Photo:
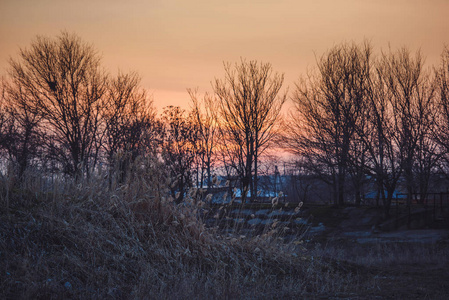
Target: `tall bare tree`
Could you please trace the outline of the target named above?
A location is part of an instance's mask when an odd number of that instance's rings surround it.
[[[323,179],[333,187],[334,203],[340,205],[345,202],[346,181],[351,167],[353,167],[353,179],[359,178],[364,171],[363,167],[365,150],[357,135],[357,131],[366,116],[367,98],[372,50],[370,44],[366,43],[360,46],[353,44],[344,44],[333,48],[319,59],[317,65],[319,74],[313,74],[297,83],[293,99],[296,108],[291,114],[291,121],[288,126],[287,144],[292,151],[307,159],[314,172],[321,174]],[[360,189],[360,182],[354,181],[356,187]]]
[[[271,64],[254,61],[247,61],[242,59],[240,63],[233,67],[230,63],[224,64],[225,74],[225,79],[216,79],[213,83],[213,88],[218,100],[217,114],[220,125],[222,141],[226,141],[221,147],[232,166],[241,180],[242,200],[246,201],[246,193],[250,190],[252,201],[256,197],[258,185],[258,168],[260,157],[267,148],[273,137],[274,129],[282,107],[286,100],[286,93],[280,94],[284,78],[282,74],[273,73]]]
[[[379,73],[386,88],[391,109],[392,129],[398,136],[398,149],[406,183],[406,191],[410,196],[419,191],[424,196],[427,192],[428,182],[431,171],[438,159],[435,146],[431,137],[433,132],[436,109],[434,103],[435,98],[434,87],[431,81],[429,72],[424,71],[424,61],[419,50],[413,57],[408,49],[403,48],[395,52],[384,53],[379,62]],[[419,190],[414,189],[417,178]]]
[[[42,126],[47,132],[46,146],[49,154],[61,164],[67,173],[79,176],[84,172],[88,173],[91,166],[91,162],[96,155],[97,134],[100,128],[102,100],[106,90],[106,77],[100,69],[100,59],[93,47],[81,41],[78,36],[64,32],[55,39],[39,37],[32,43],[30,48],[20,50],[18,59],[10,59],[10,78],[27,98],[27,102],[42,118]]]
[[[170,175],[174,180],[171,185],[171,191],[177,203],[183,202],[186,189],[192,186],[192,174],[194,162],[197,154],[197,141],[199,137],[197,124],[194,121],[191,116],[186,116],[186,112],[179,107],[169,106],[165,108],[161,118],[162,124],[162,129],[160,145],[162,158],[169,171]]]
[[[440,118],[438,118],[438,124],[439,130],[435,132],[434,138],[440,146],[443,157],[444,162],[446,169],[449,165],[449,98],[449,47],[446,46],[443,51],[441,57],[441,61],[439,66],[436,70],[436,75],[437,101],[440,114]]]
[[[16,80],[6,81],[5,79],[2,83],[2,131],[3,139],[2,143],[3,149],[7,151],[10,158],[17,164],[19,177],[20,179],[32,160],[38,157],[42,148],[42,143],[45,133],[40,127],[42,116],[34,109],[30,105],[29,93],[28,95]]]
[[[192,104],[192,116],[198,128],[197,151],[197,158],[199,159],[200,177],[197,181],[197,185],[202,186],[205,181],[208,187],[212,187],[212,171],[214,164],[214,156],[216,148],[218,132],[217,124],[214,119],[214,114],[215,100],[213,96],[207,93],[206,92],[202,98],[199,98],[197,90],[193,90],[189,89],[188,92],[191,98]],[[204,180],[204,170],[206,173],[206,180]]]
[[[5,93],[5,87],[3,79],[2,78],[2,83],[0,86],[0,157],[4,159],[5,158],[7,157],[7,146],[9,142],[9,136],[8,131],[9,125],[9,114],[7,110],[6,104]]]
[[[109,162],[115,171],[119,171],[119,181],[123,181],[130,164],[140,155],[143,155],[149,151],[155,152],[154,138],[155,132],[155,111],[151,100],[148,96],[145,90],[140,88],[140,78],[137,73],[128,73],[130,74],[119,73],[117,77],[109,81],[103,116],[105,125],[105,138],[103,144],[106,151]],[[148,137],[153,137],[149,141]]]
[[[381,199],[384,208],[385,216],[389,218],[390,209],[393,197],[400,179],[403,174],[402,161],[401,163],[400,137],[395,128],[394,113],[391,102],[392,96],[386,80],[386,71],[383,64],[377,61],[372,71],[368,95],[368,108],[366,118],[367,123],[365,127],[358,128],[358,134],[361,138],[368,152],[366,164],[367,173],[371,175],[374,179],[376,191],[376,203],[378,206]]]

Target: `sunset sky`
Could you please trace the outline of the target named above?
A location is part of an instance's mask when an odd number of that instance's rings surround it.
[[[315,58],[334,45],[346,41],[362,42],[364,38],[371,41],[377,52],[388,47],[389,42],[393,49],[406,46],[413,50],[421,49],[426,58],[427,65],[437,64],[444,45],[449,43],[449,1],[445,0],[313,0],[267,0],[263,1],[235,0],[220,1],[212,0],[52,0],[0,0],[0,75],[5,75],[9,57],[16,57],[20,47],[28,47],[36,35],[57,36],[63,30],[78,34],[83,40],[93,44],[102,56],[103,66],[114,75],[118,70],[138,72],[142,78],[142,86],[153,94],[156,107],[160,109],[167,105],[180,105],[187,109],[190,100],[185,88],[199,88],[200,92],[211,91],[211,80],[224,76],[223,61],[236,62],[243,58],[271,63],[274,70],[285,74],[285,86],[292,86],[299,76],[305,74],[307,68],[315,66]]]

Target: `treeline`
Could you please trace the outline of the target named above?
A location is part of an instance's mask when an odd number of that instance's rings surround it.
[[[361,202],[363,187],[368,177],[373,179],[377,193],[377,197],[381,199],[387,215],[395,192],[401,183],[408,195],[419,194],[423,200],[428,192],[432,174],[448,174],[449,142],[448,130],[449,120],[448,84],[449,80],[449,49],[445,48],[441,57],[441,64],[431,69],[425,67],[423,58],[420,52],[412,53],[406,48],[386,51],[377,56],[373,55],[372,47],[369,43],[359,44],[344,44],[335,46],[317,60],[316,72],[298,82],[292,98],[296,109],[291,113],[284,140],[288,148],[300,157],[302,166],[307,170],[321,176],[333,189],[334,203],[341,206],[345,201],[345,192],[348,186],[355,191],[356,204]]]
[[[164,162],[172,193],[180,203],[187,189],[193,186],[211,186],[214,168],[219,160],[223,163],[227,172],[240,178],[238,186],[247,192],[257,190],[257,172],[260,155],[265,151],[273,135],[275,123],[287,95],[277,96],[283,81],[283,75],[272,74],[271,65],[242,60],[238,65],[225,64],[226,77],[213,83],[215,95],[200,95],[194,90],[188,90],[192,100],[192,109],[188,111],[172,106],[166,107],[161,115],[157,117],[151,97],[140,85],[140,76],[135,73],[120,73],[113,77],[102,68],[100,58],[95,49],[75,35],[64,32],[56,38],[37,37],[29,48],[21,49],[17,59],[11,59],[7,77],[1,80],[0,147],[3,164],[3,172],[22,178],[28,170],[63,174],[76,180],[88,177],[95,172],[108,170],[108,180],[123,183],[139,158],[149,158]]]
[[[203,94],[190,89],[191,109],[186,111],[178,107],[166,107],[160,117],[156,113],[151,98],[141,86],[138,73],[120,73],[113,77],[102,68],[100,58],[95,49],[75,35],[64,32],[55,39],[39,37],[26,49],[21,49],[17,59],[11,59],[7,77],[3,78],[1,87],[0,144],[4,170],[20,178],[30,169],[64,174],[76,180],[106,169],[110,181],[124,182],[138,160],[147,157],[163,162],[169,178],[171,192],[178,202],[182,202],[186,191],[193,186],[211,186],[218,166],[228,178],[236,178],[236,187],[242,190],[242,201],[255,200],[260,189],[258,180],[263,156],[272,145],[295,153],[302,172],[316,174],[333,188],[334,204],[344,204],[348,187],[355,191],[356,202],[360,204],[367,175],[374,179],[378,195],[388,212],[393,195],[400,182],[404,181],[408,193],[419,193],[424,196],[428,191],[431,175],[438,172],[447,174],[449,139],[449,104],[448,93],[449,71],[449,50],[445,47],[439,66],[426,70],[421,52],[413,54],[406,48],[395,51],[390,49],[375,57],[370,43],[337,45],[318,58],[316,70],[297,82],[291,95],[295,107],[281,125],[279,118],[288,93],[282,91],[283,75],[273,72],[271,65],[242,59],[238,64],[224,64],[225,76],[212,82],[213,94]]]

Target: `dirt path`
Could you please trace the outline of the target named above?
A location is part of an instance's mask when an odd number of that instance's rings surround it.
[[[447,267],[422,265],[398,265],[376,270],[379,273],[375,277],[376,286],[374,290],[366,295],[366,298],[377,299],[449,299],[449,271]],[[358,296],[362,298],[363,296]]]

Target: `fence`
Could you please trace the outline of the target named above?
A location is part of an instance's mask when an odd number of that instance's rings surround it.
[[[395,209],[396,217],[396,227],[399,227],[401,219],[405,219],[408,228],[412,228],[413,222],[424,222],[428,225],[435,225],[447,227],[449,224],[449,192],[442,192],[438,193],[428,193],[423,197],[419,194],[415,193],[410,195],[403,193],[398,193],[394,199],[393,203],[392,203]]]

